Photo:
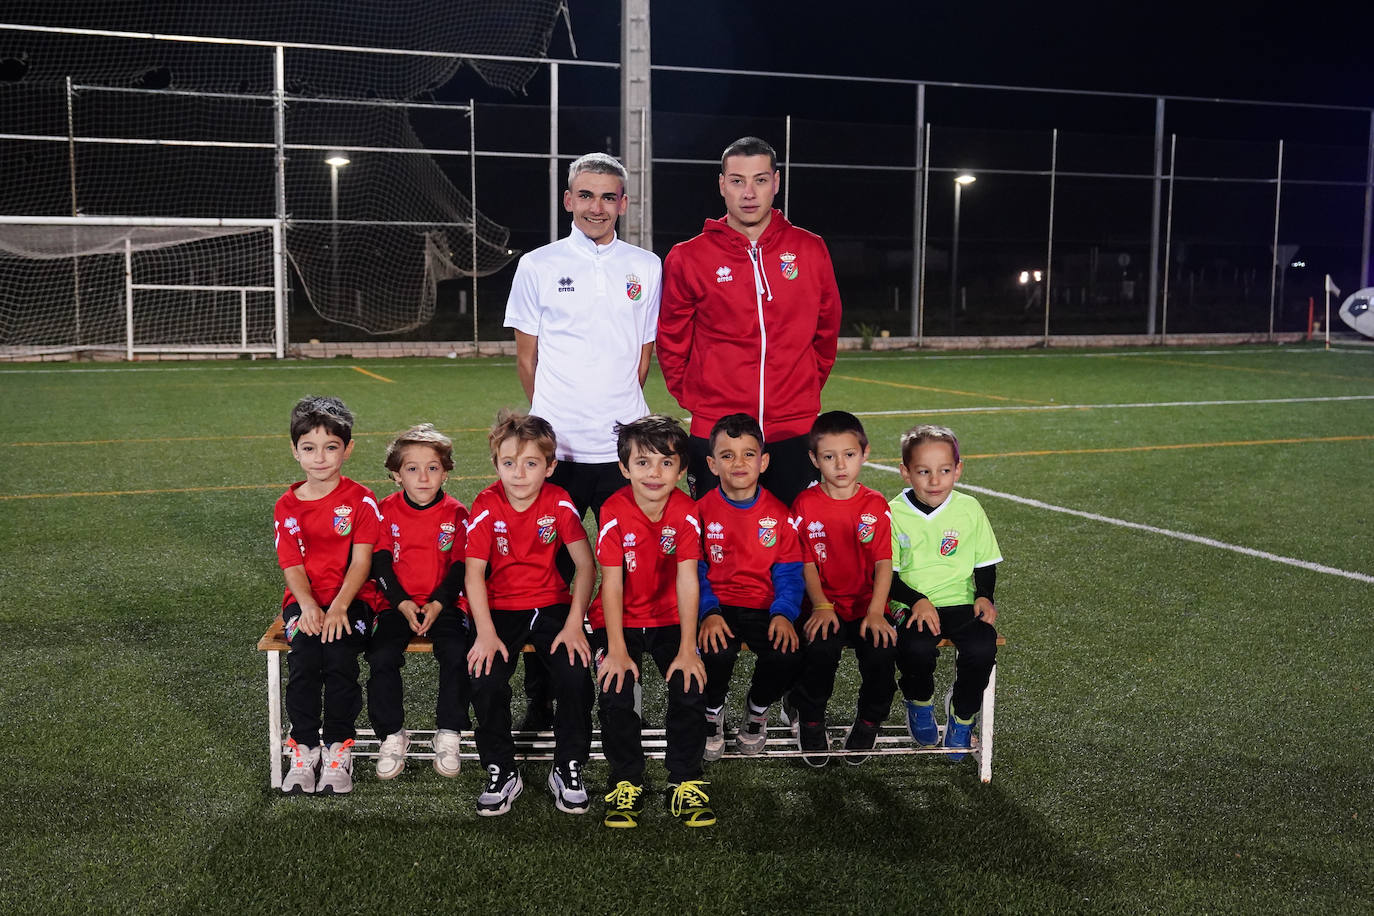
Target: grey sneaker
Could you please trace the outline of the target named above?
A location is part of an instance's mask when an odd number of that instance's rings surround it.
[[[745,725],[736,735],[736,743],[740,754],[750,756],[759,754],[764,748],[767,738],[767,727],[768,713],[766,709],[762,714],[756,714],[749,712]]]
[[[288,739],[286,746],[292,751],[290,768],[284,779],[281,788],[285,794],[313,794],[316,790],[317,771],[321,755],[319,746],[302,747],[293,739]]]
[[[581,814],[589,811],[589,797],[584,785],[579,761],[571,760],[564,764],[554,764],[551,768],[548,779],[548,784],[558,810],[571,814]]]
[[[455,777],[459,774],[461,766],[461,748],[459,732],[448,729],[440,729],[435,734],[432,741],[432,746],[435,756],[433,761],[434,769],[442,776],[449,778]]]
[[[827,752],[831,749],[825,721],[809,723],[801,722],[797,727],[799,749],[804,752]],[[807,765],[814,768],[820,768],[826,766],[829,758],[821,754],[803,756],[802,760]]]
[[[523,782],[517,769],[505,770],[498,764],[491,764],[487,766],[488,778],[486,787],[477,800],[476,813],[481,816],[493,816],[505,814],[509,811],[514,800],[523,791]]]
[[[380,743],[379,752],[376,764],[376,774],[379,779],[388,780],[396,778],[405,768],[406,755],[410,745],[410,735],[404,728],[390,735]]]
[[[714,717],[708,710],[706,715],[707,733],[704,749],[703,760],[708,762],[719,760],[724,753],[725,741],[724,731],[725,727],[725,720],[724,705]]]
[[[352,772],[352,758],[351,749],[354,744],[353,738],[342,742],[336,742],[323,748],[321,754],[320,774],[316,790],[317,794],[349,794],[353,788]]]

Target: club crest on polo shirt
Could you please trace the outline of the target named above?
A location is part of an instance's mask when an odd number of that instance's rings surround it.
[[[634,573],[637,569],[637,559],[635,550],[628,550],[624,552],[624,562],[625,568],[628,573]]]
[[[718,544],[712,544],[708,546],[708,551],[711,562],[717,564],[722,563],[724,559],[724,550],[722,545]]]
[[[631,301],[639,301],[642,297],[642,287],[640,279],[636,276],[631,274],[626,276],[626,292],[627,298]]]
[[[556,530],[555,525],[556,519],[552,516],[547,515],[538,518],[536,522],[537,528],[537,537],[544,544],[552,544],[556,536]]]
[[[444,522],[440,524],[438,534],[438,549],[442,552],[449,552],[453,546],[456,527],[453,523]]]
[[[675,554],[676,548],[676,529],[670,526],[664,526],[660,532],[660,544],[663,554],[667,555],[671,555]]]
[[[945,530],[942,536],[939,547],[939,552],[941,556],[953,556],[957,551],[959,540],[959,533],[956,529]]]
[[[877,518],[870,513],[864,513],[859,517],[858,532],[860,542],[865,544],[869,543],[873,540]]]
[[[820,542],[810,546],[816,558],[818,564],[823,564],[828,560],[826,546],[824,542]]]
[[[333,528],[338,536],[348,536],[352,530],[352,517],[353,507],[346,505],[341,505],[334,508]]]
[[[777,533],[776,528],[778,521],[770,516],[766,516],[758,520],[758,539],[760,544],[766,548],[772,548],[777,542]]]
[[[781,272],[784,278],[791,280],[795,280],[799,274],[799,270],[796,264],[797,254],[790,252],[784,252],[780,257]]]
[[[510,552],[508,538],[504,536],[497,536],[495,539],[496,546],[498,553],[502,556],[508,556]]]
[[[716,282],[719,283],[732,282],[733,278],[730,267],[722,266],[716,270]]]

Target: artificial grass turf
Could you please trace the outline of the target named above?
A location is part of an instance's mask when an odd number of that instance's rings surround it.
[[[641,829],[620,833],[553,811],[539,764],[526,768],[526,791],[508,817],[479,820],[471,810],[483,776],[471,763],[451,782],[416,760],[398,782],[381,785],[363,760],[350,798],[285,798],[268,788],[262,655],[251,649],[281,598],[269,537],[271,503],[298,474],[283,430],[289,405],[304,392],[339,393],[360,416],[358,444],[345,472],[389,493],[379,468],[387,434],[428,418],[455,436],[460,462],[450,489],[466,502],[491,479],[483,431],[497,405],[520,399],[509,360],[367,362],[388,384],[332,363],[8,370],[0,374],[7,408],[0,416],[1,531],[0,738],[10,750],[0,785],[0,908],[62,912],[260,912],[316,903],[344,913],[427,906],[453,910],[911,911],[933,906],[955,912],[1367,912],[1374,903],[1368,762],[1368,584],[981,496],[1007,559],[998,580],[999,626],[1011,641],[1001,654],[994,782],[980,785],[973,764],[905,757],[812,771],[785,761],[721,761],[707,773],[720,824],[694,832],[672,822],[654,795]],[[1371,355],[1248,349],[1094,357],[1052,353],[968,360],[875,355],[842,358],[836,373],[918,387],[832,381],[825,406],[907,412],[866,419],[876,459],[895,465],[897,433],[926,416],[955,425],[969,454],[965,482],[1370,574],[1366,514],[1353,469],[1369,466],[1369,439],[1158,450],[1154,446],[1374,435],[1370,402],[1005,412],[1023,400],[1097,404],[1371,394]],[[433,663],[420,657],[406,667],[411,722],[432,722]],[[844,722],[857,689],[847,660],[830,719]],[[864,480],[893,495],[900,478],[871,468]],[[655,376],[648,389],[652,407],[672,408]],[[1000,412],[939,414],[947,407],[988,407]],[[661,710],[661,692],[651,685],[646,704]],[[152,490],[117,497],[59,495]]]

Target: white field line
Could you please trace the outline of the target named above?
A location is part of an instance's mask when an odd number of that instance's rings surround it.
[[[1335,352],[1374,354],[1374,348],[1363,347],[1346,349],[1334,345],[1329,351],[1310,348],[1294,349],[1243,348],[1211,350],[1184,349],[1175,351],[1161,348],[1142,351],[1102,351],[1086,353],[1058,351],[1053,352],[979,354],[939,354],[933,353],[889,351],[891,355],[872,355],[842,356],[845,362],[874,361],[893,361],[930,360],[934,361],[1036,359],[1084,359],[1128,357],[1157,357],[1165,355],[1176,357],[1200,355],[1234,355],[1277,354],[1290,355],[1319,354]]]
[[[1153,526],[1074,509],[1016,495],[961,483],[960,489],[979,494],[1008,500],[1031,507],[1060,513],[1125,528],[1137,530],[1225,550],[1314,572],[1341,577],[1369,584],[1374,584],[1374,576],[1327,566],[1192,534]],[[899,473],[898,468],[869,462],[866,466],[893,473]]]
[[[898,410],[870,411],[858,411],[854,414],[861,417],[906,416],[923,414],[1015,412],[1172,407],[1199,407],[1353,401],[1374,400],[1374,395],[1350,395],[1346,396],[1332,396],[1194,401],[1139,402],[1125,403],[1099,403],[965,407],[936,408],[926,407]]]
[[[0,369],[0,375],[66,374],[70,375],[108,373],[166,373],[248,371],[303,371],[352,370],[359,364],[383,368],[389,364],[394,366],[393,359],[431,359],[434,365],[418,365],[403,367],[408,369],[421,368],[486,367],[504,368],[515,367],[515,362],[497,362],[482,358],[449,360],[437,358],[413,357],[379,358],[369,357],[352,360],[340,359],[316,363],[251,366],[183,366],[179,367],[117,366],[94,368],[6,369]]]

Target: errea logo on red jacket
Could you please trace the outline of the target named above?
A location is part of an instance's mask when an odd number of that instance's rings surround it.
[[[730,267],[722,266],[716,270],[717,283],[731,282],[733,278]]]

